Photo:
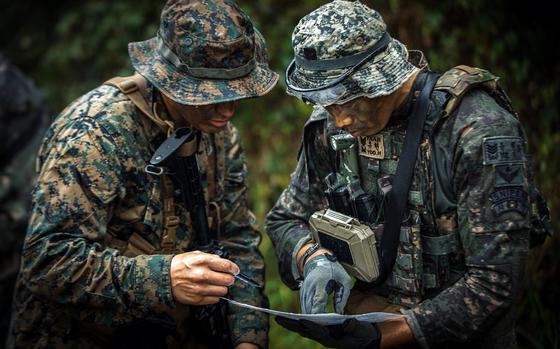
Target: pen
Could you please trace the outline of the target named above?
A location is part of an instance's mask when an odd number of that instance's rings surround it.
[[[236,279],[248,285],[261,289],[261,286],[256,282],[252,280],[245,275],[241,273],[240,273],[236,275],[233,275],[235,279]]]

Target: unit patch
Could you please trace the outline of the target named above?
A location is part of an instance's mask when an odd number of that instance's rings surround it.
[[[521,137],[510,137],[499,136],[495,137],[488,137],[483,139],[483,164],[487,165],[492,164],[515,163],[519,163],[525,161],[523,141]]]
[[[495,165],[496,175],[495,186],[498,187],[517,185],[522,186],[524,185],[524,173],[522,164],[506,164],[502,165]]]
[[[385,155],[384,139],[382,134],[376,134],[378,135],[359,137],[359,155],[371,158],[378,159],[384,159]]]
[[[519,213],[524,216],[528,210],[528,195],[526,191],[518,187],[505,187],[497,189],[489,195],[489,199],[492,204],[491,207],[495,214],[499,216],[507,212],[514,211]]]

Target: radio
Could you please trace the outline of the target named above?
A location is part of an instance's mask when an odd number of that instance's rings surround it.
[[[376,280],[379,275],[379,259],[376,244],[376,233],[367,225],[362,223],[357,219],[329,209],[317,211],[310,217],[309,222],[313,235],[313,239],[325,248],[331,250],[348,273],[365,282],[371,282]],[[374,226],[375,230],[383,230],[383,225]]]

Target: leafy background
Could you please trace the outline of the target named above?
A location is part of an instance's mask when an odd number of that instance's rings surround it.
[[[560,189],[558,173],[560,169],[560,101],[558,80],[560,76],[560,44],[555,32],[557,21],[552,3],[541,0],[522,3],[507,1],[462,0],[450,1],[423,0],[419,1],[381,0],[363,2],[381,12],[388,24],[390,32],[409,47],[424,50],[432,69],[442,71],[456,65],[464,64],[482,67],[501,77],[501,83],[509,93],[527,131],[539,185],[548,200],[552,213],[555,230],[559,229]],[[127,75],[132,72],[126,52],[127,43],[151,38],[156,32],[163,1],[141,0],[127,0],[41,1],[21,0],[2,3],[0,15],[0,49],[46,93],[52,115],[56,114],[70,101],[114,75]],[[265,215],[289,180],[289,175],[293,168],[303,125],[309,113],[309,107],[284,94],[285,86],[283,80],[267,97],[243,103],[234,121],[241,131],[250,169],[250,204],[262,224]],[[518,300],[520,347],[525,348],[560,348],[559,259],[560,238],[556,236],[541,247],[532,250],[524,289]],[[301,17],[327,1],[314,0],[238,0],[268,40],[271,67],[282,75],[292,56],[290,44],[291,31]],[[265,235],[261,247],[267,262],[267,279],[266,290],[273,308],[291,311],[299,311],[298,295],[284,286],[277,275],[277,261],[269,239]],[[285,331],[272,322],[270,348],[322,348],[317,344]]]

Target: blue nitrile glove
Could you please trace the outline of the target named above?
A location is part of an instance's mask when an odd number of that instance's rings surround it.
[[[280,316],[276,316],[275,319],[278,324],[291,331],[299,333],[302,336],[316,341],[329,348],[356,349],[379,349],[381,341],[381,333],[375,323],[371,323],[354,319],[349,319],[338,325],[321,325],[308,320],[296,320],[287,318]]]
[[[334,292],[334,306],[336,312],[342,314],[350,293],[351,285],[351,278],[334,256],[327,254],[320,254],[306,261],[303,269],[304,279],[301,285],[300,292],[300,302],[303,313],[314,314],[321,313],[325,313],[329,295]]]

